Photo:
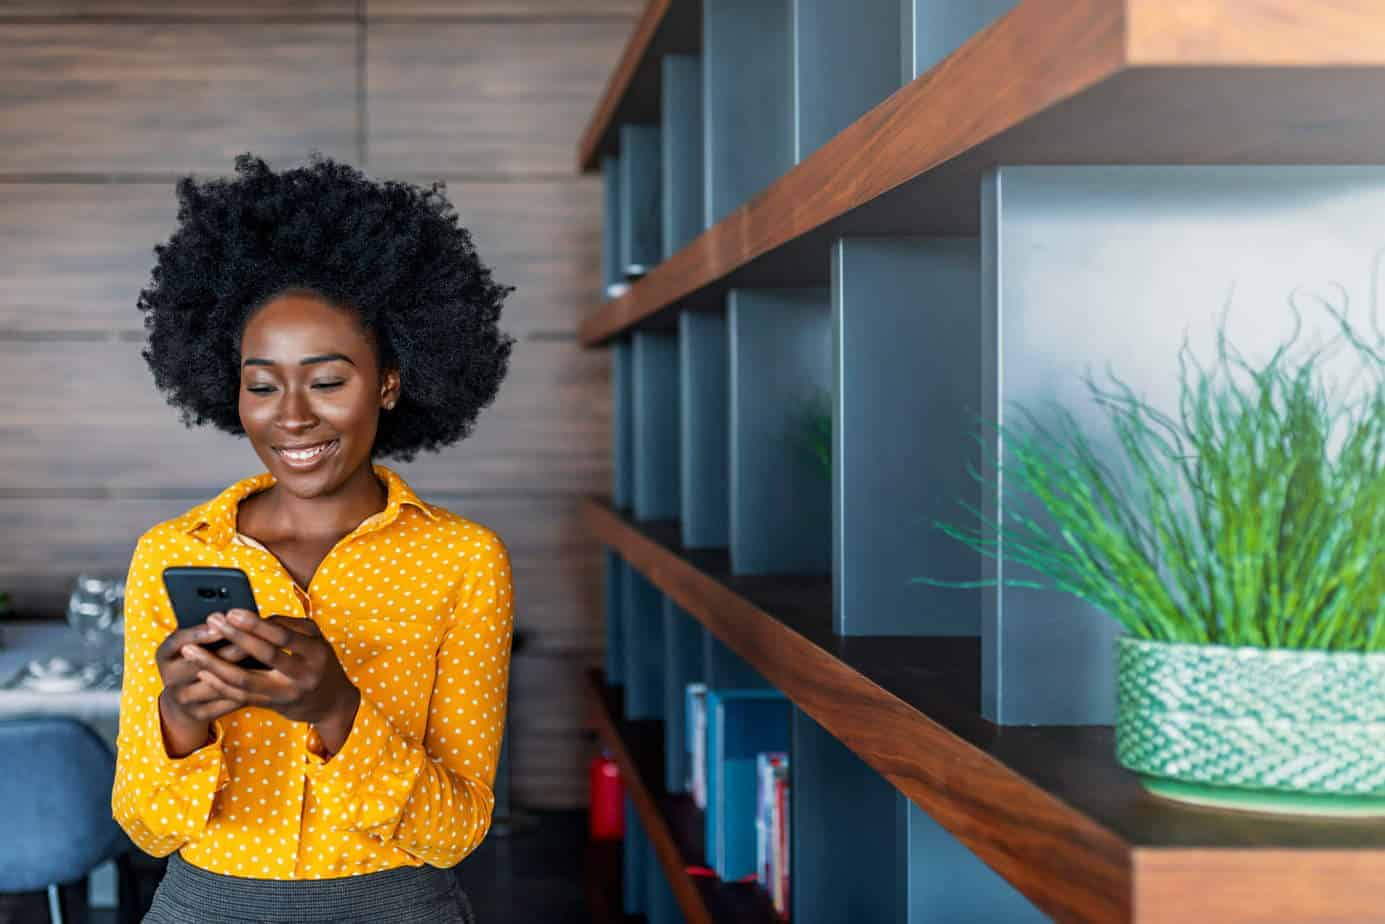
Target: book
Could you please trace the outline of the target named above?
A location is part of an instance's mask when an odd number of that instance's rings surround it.
[[[685,685],[685,751],[688,757],[686,785],[697,807],[705,811],[707,803],[706,770],[706,696],[707,688],[704,683],[696,682]]]
[[[789,703],[780,691],[764,689],[727,690],[709,689],[705,693],[707,804],[705,820],[705,846],[708,864],[723,881],[738,880],[756,875],[756,827],[758,791],[757,756],[762,751],[789,751]]]

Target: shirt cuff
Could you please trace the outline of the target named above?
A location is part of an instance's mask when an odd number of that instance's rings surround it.
[[[182,836],[194,841],[203,832],[209,819],[215,794],[229,783],[229,773],[224,761],[222,746],[224,728],[219,719],[211,723],[211,741],[182,758],[172,758],[167,753],[158,707],[153,710],[153,725],[151,741],[156,742],[150,762],[149,772],[153,778],[149,800],[143,815],[150,832],[159,837]]]
[[[372,834],[383,841],[392,839],[421,772],[425,756],[423,751],[395,732],[381,712],[366,698],[362,697],[352,726],[340,750],[328,760],[310,750],[305,750],[306,771],[315,800],[327,823],[334,828]]]

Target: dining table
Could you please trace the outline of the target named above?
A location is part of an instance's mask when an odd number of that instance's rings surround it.
[[[117,680],[108,668],[90,673],[92,682],[81,681],[79,673],[62,671],[63,665],[91,665],[92,657],[78,632],[64,621],[17,620],[0,622],[0,719],[28,716],[53,715],[67,716],[85,723],[114,749],[116,738],[120,692]],[[29,665],[37,663],[38,672]]]

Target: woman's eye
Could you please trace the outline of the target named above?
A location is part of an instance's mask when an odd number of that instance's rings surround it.
[[[343,385],[345,381],[332,381],[330,382],[321,382],[315,383],[313,387],[321,389],[332,389],[337,388]]]
[[[256,394],[266,394],[271,392],[275,389],[271,386],[248,386],[247,391]]]

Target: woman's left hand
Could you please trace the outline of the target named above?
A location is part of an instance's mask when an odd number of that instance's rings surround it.
[[[232,610],[223,618],[213,617],[215,625],[236,647],[267,665],[270,670],[247,670],[200,649],[193,653],[201,669],[199,676],[227,697],[247,705],[269,708],[292,720],[316,724],[325,745],[333,752],[339,749],[353,722],[361,696],[344,671],[332,647],[312,620],[277,615],[262,620],[246,610]]]

